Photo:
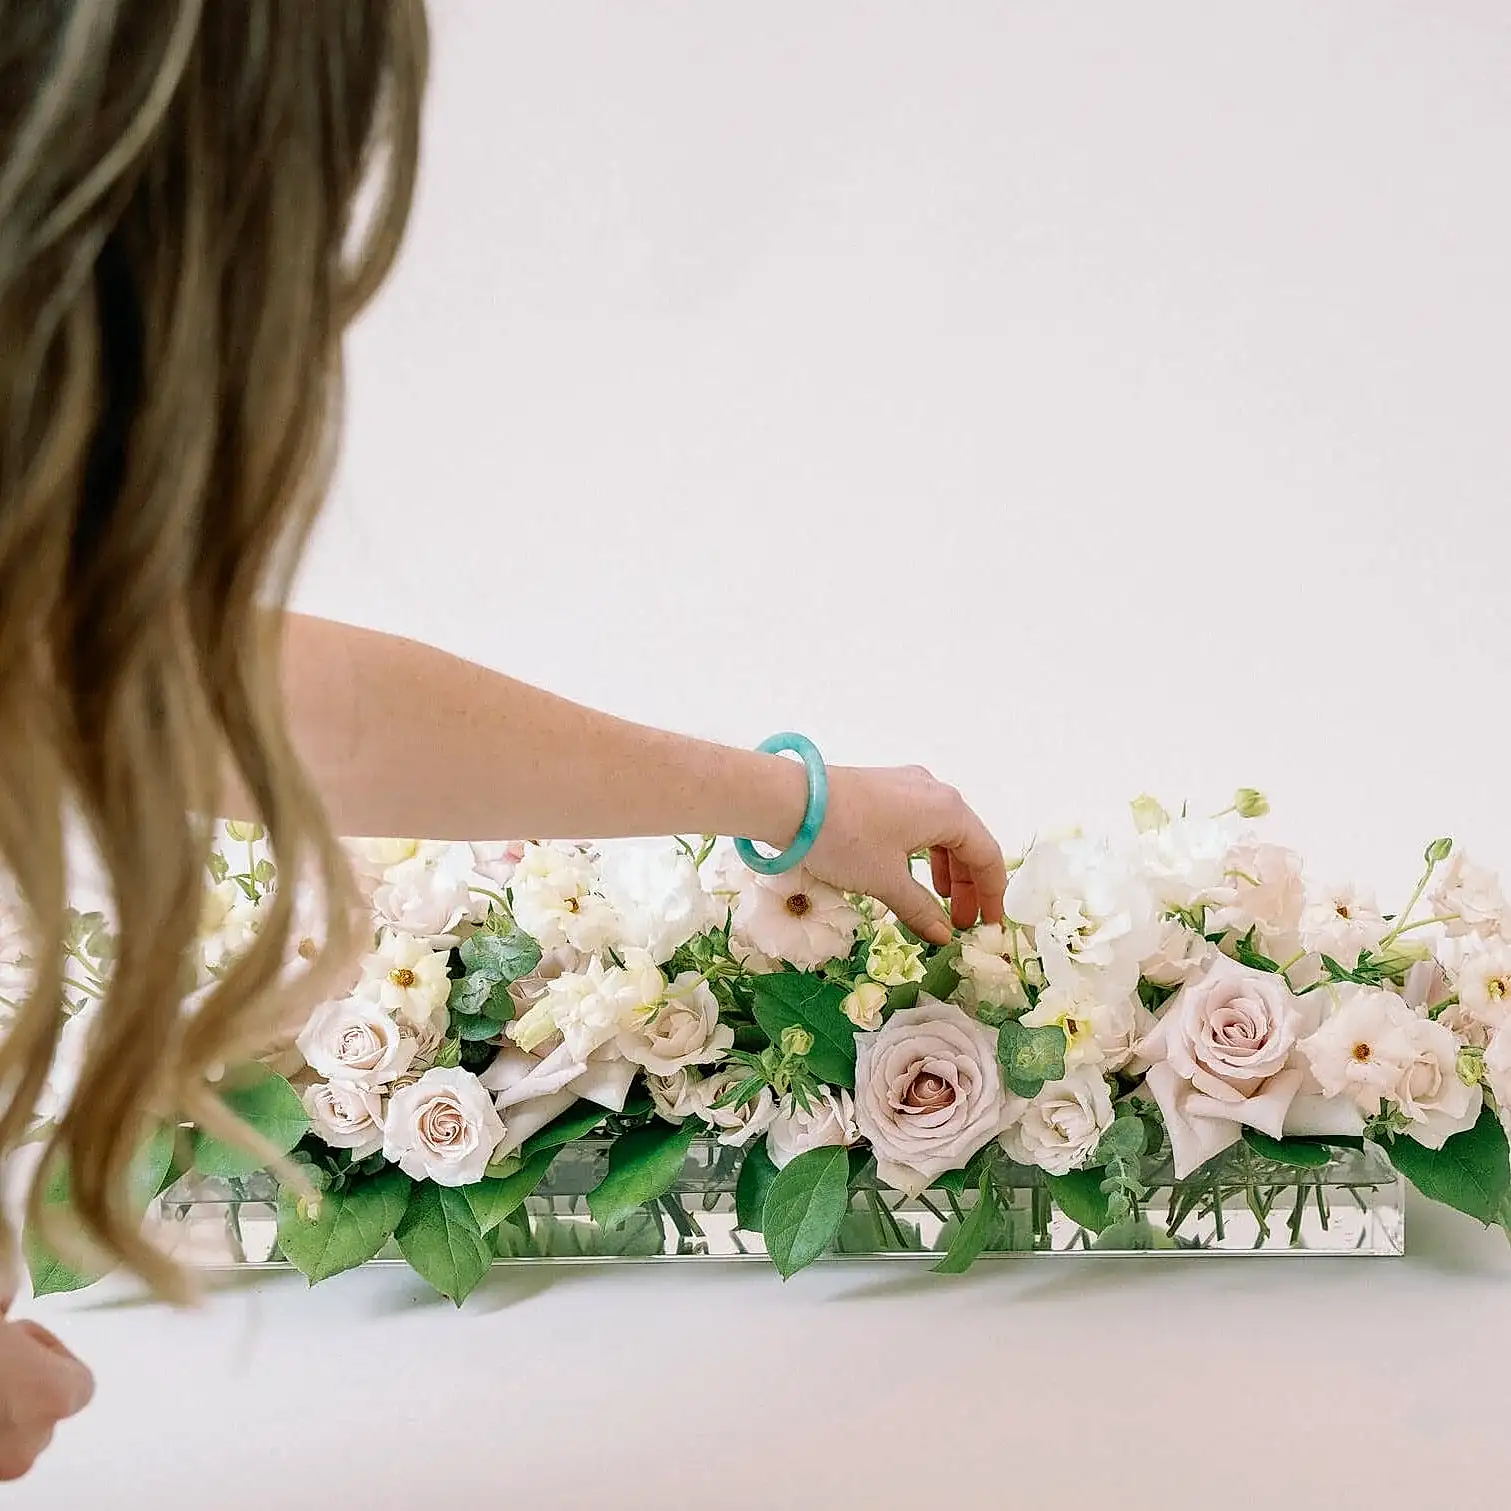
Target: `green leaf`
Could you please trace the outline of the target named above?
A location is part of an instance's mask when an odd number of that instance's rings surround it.
[[[480,1042],[495,1038],[502,1034],[508,1020],[502,1020],[484,1015],[458,1017],[454,1019],[451,1025],[451,1030],[462,1043]]]
[[[556,1147],[548,1147],[527,1160],[518,1170],[502,1178],[486,1178],[478,1183],[461,1188],[483,1235],[488,1235],[523,1204],[545,1177],[555,1157]]]
[[[416,1184],[396,1234],[400,1250],[413,1269],[436,1290],[459,1306],[485,1276],[492,1257],[463,1189],[439,1186],[427,1181]]]
[[[763,1213],[763,1231],[769,1256],[785,1280],[815,1260],[831,1246],[849,1207],[849,1152],[842,1147],[823,1147],[799,1155],[777,1174],[767,1195]]]
[[[779,1045],[782,1031],[795,1023],[813,1034],[815,1043],[806,1057],[807,1065],[819,1080],[852,1090],[855,1084],[855,1029],[840,1007],[848,993],[843,986],[799,973],[787,972],[753,978],[754,1017],[773,1045]]]
[[[1130,1218],[1107,1227],[1093,1244],[1093,1250],[1119,1252],[1142,1252],[1174,1249],[1179,1247],[1169,1235],[1151,1225],[1147,1220]]]
[[[138,1150],[132,1165],[131,1182],[133,1201],[144,1210],[164,1188],[172,1170],[178,1129],[170,1123],[158,1126]]]
[[[993,1140],[984,1146],[973,1155],[963,1168],[944,1172],[932,1182],[933,1187],[959,1196],[967,1189],[977,1187],[985,1170],[1001,1156],[1001,1150]]]
[[[1511,1162],[1506,1135],[1494,1110],[1487,1101],[1474,1128],[1449,1138],[1440,1150],[1431,1150],[1403,1135],[1392,1140],[1388,1151],[1393,1164],[1422,1194],[1488,1224],[1499,1223],[1511,1189]]]
[[[608,1109],[586,1100],[581,1100],[523,1141],[518,1152],[525,1161],[541,1151],[554,1150],[576,1141],[596,1129],[608,1114]]]
[[[495,981],[511,983],[535,970],[542,958],[541,947],[532,937],[510,924],[503,933],[494,928],[485,928],[473,934],[460,945],[460,956],[468,973],[479,972]]]
[[[498,981],[494,978],[479,973],[460,977],[452,982],[448,999],[448,1008],[452,1014],[468,1016],[482,1013]]]
[[[314,1284],[362,1264],[375,1257],[394,1234],[410,1203],[411,1180],[395,1167],[389,1167],[376,1176],[352,1182],[341,1190],[328,1189],[321,1193],[315,1218],[304,1215],[299,1195],[287,1187],[280,1192],[278,1203],[278,1243],[283,1256]]]
[[[1070,1220],[1087,1230],[1100,1233],[1107,1228],[1110,1220],[1108,1194],[1102,1190],[1103,1172],[1099,1169],[1083,1169],[1060,1176],[1046,1176],[1046,1182],[1053,1202]]]
[[[961,979],[958,967],[962,952],[962,944],[957,940],[943,947],[928,963],[920,988],[921,992],[942,1001],[947,1001],[957,988]]]
[[[1293,1137],[1277,1140],[1257,1130],[1245,1127],[1242,1135],[1244,1143],[1256,1154],[1277,1164],[1302,1168],[1320,1168],[1330,1164],[1335,1157],[1334,1148],[1322,1139],[1307,1137]]]
[[[28,1228],[23,1237],[23,1250],[31,1281],[33,1293],[36,1298],[82,1290],[94,1284],[101,1276],[77,1272],[50,1250],[36,1233]]]
[[[983,1173],[979,1185],[977,1202],[955,1233],[944,1256],[933,1268],[937,1274],[958,1274],[966,1272],[988,1244],[997,1226],[1000,1205],[989,1173]]]
[[[224,882],[229,873],[229,863],[224,855],[217,851],[213,851],[209,855],[207,865],[212,878],[217,885]]]
[[[255,881],[264,886],[272,884],[276,879],[276,866],[271,860],[264,858],[257,862],[252,873]]]
[[[999,1027],[998,1056],[1006,1086],[1015,1094],[1027,1098],[1035,1097],[1046,1083],[1061,1079],[1065,1074],[1064,1059],[1066,1043],[1064,1030],[1055,1023],[1032,1029],[1012,1020]]]
[[[299,1095],[285,1078],[258,1066],[245,1081],[221,1093],[227,1108],[256,1132],[269,1140],[280,1154],[290,1152],[309,1129],[309,1120]],[[211,1177],[236,1178],[261,1170],[263,1160],[200,1130],[195,1137],[194,1161],[197,1171]]]
[[[689,1118],[682,1125],[654,1124],[623,1134],[610,1149],[607,1174],[587,1198],[590,1212],[600,1227],[609,1228],[628,1217],[635,1209],[663,1195],[674,1185],[685,1165],[688,1149],[704,1126],[699,1119]]]
[[[1116,1117],[1114,1121],[1104,1132],[1090,1162],[1094,1166],[1100,1166],[1119,1159],[1136,1162],[1144,1154],[1147,1143],[1147,1132],[1141,1119],[1132,1113]]]
[[[763,1139],[748,1145],[738,1176],[735,1195],[737,1227],[749,1232],[758,1233],[762,1231],[764,1208],[769,1191],[779,1172],[771,1159]]]

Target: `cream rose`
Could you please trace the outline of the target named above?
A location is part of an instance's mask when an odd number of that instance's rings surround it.
[[[1047,1083],[1000,1138],[1004,1151],[1020,1164],[1035,1166],[1055,1176],[1081,1168],[1092,1155],[1116,1116],[1107,1084],[1100,1072],[1084,1067],[1055,1082]]]
[[[435,950],[448,950],[458,941],[454,931],[469,914],[471,899],[466,880],[448,873],[417,855],[388,869],[383,882],[374,891],[372,905],[375,917],[384,927],[412,937]]]
[[[1161,1110],[1171,1142],[1176,1175],[1180,1179],[1237,1141],[1245,1124],[1278,1139],[1284,1133],[1286,1114],[1304,1081],[1303,1070],[1292,1063],[1292,1053],[1305,1022],[1299,1003],[1279,975],[1258,972],[1218,956],[1199,977],[1180,989],[1136,1051],[1149,1065],[1145,1083]]]
[[[776,1116],[777,1108],[770,1086],[763,1086],[757,1095],[738,1106],[715,1107],[715,1103],[746,1077],[743,1070],[729,1069],[717,1073],[698,1083],[692,1090],[693,1112],[719,1132],[719,1143],[739,1148],[767,1130]]]
[[[1511,1023],[1507,1023],[1492,1036],[1484,1054],[1483,1065],[1484,1082],[1494,1099],[1500,1117],[1509,1137],[1511,1137]]]
[[[1441,1023],[1413,1015],[1408,1028],[1416,1053],[1395,1087],[1393,1100],[1411,1123],[1407,1136],[1431,1149],[1440,1149],[1447,1139],[1476,1125],[1484,1101],[1480,1087],[1467,1085],[1458,1073],[1459,1043],[1452,1031]]]
[[[655,1075],[668,1076],[690,1065],[710,1064],[723,1058],[734,1045],[734,1029],[719,1022],[719,1005],[705,979],[695,972],[683,972],[666,989],[663,999],[635,1013],[632,1027],[620,1033],[617,1044],[620,1055]]]
[[[481,1180],[505,1134],[505,1127],[488,1093],[472,1073],[456,1068],[428,1070],[418,1081],[396,1092],[388,1105],[382,1153],[414,1179],[430,1179],[442,1186],[464,1186]]]
[[[854,990],[846,996],[841,1005],[843,1013],[857,1029],[869,1032],[879,1029],[884,1019],[884,1011],[888,998],[888,991],[879,983],[863,978],[856,982]]]
[[[669,1076],[647,1075],[645,1079],[656,1111],[666,1121],[679,1124],[690,1116],[697,1115],[700,1103],[698,1094],[701,1079],[695,1071],[684,1067]]]
[[[766,1134],[767,1151],[774,1165],[780,1170],[802,1153],[822,1147],[853,1145],[859,1137],[852,1098],[846,1090],[823,1087],[817,1095],[809,1098],[807,1110],[801,1108],[790,1092],[784,1096]]]
[[[369,1086],[334,1081],[317,1083],[306,1088],[302,1099],[314,1133],[330,1147],[350,1150],[353,1162],[365,1159],[381,1150],[384,1142],[382,1097],[377,1090]]]
[[[914,1196],[945,1171],[962,1167],[974,1153],[997,1136],[1023,1103],[1005,1093],[997,1060],[997,1031],[972,1019],[961,1008],[924,995],[915,1007],[896,1012],[878,1032],[857,1039],[855,1114],[858,1127],[873,1147],[881,1180]]]
[[[393,1082],[408,1071],[416,1053],[415,1040],[403,1034],[394,1019],[376,1002],[356,995],[321,1005],[294,1041],[305,1062],[322,1077],[373,1088]]]

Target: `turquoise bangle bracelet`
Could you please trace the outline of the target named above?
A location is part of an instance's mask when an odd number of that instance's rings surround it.
[[[813,742],[798,732],[784,732],[772,736],[757,747],[760,752],[771,754],[793,753],[802,759],[807,773],[807,806],[802,823],[792,843],[778,855],[769,857],[762,855],[748,838],[737,838],[734,842],[739,859],[750,869],[764,875],[779,875],[794,869],[805,859],[819,835],[827,813],[828,793],[828,777],[825,762]]]

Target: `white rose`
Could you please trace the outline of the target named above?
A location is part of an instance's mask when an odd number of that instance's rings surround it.
[[[362,961],[363,990],[372,992],[384,1009],[404,1024],[422,1031],[444,1022],[451,987],[447,956],[432,950],[422,941],[397,934],[386,934],[376,951],[369,953]]]
[[[1352,887],[1344,887],[1316,895],[1308,900],[1299,924],[1302,946],[1309,952],[1328,955],[1350,970],[1356,966],[1361,954],[1377,950],[1390,928],[1371,894]]]
[[[1023,1104],[1005,1092],[997,1059],[997,1030],[977,1022],[957,1006],[922,995],[917,1006],[896,1012],[878,1032],[857,1039],[855,1121],[875,1151],[880,1178],[893,1187],[915,1196],[946,1170],[959,1168],[996,1136]]]
[[[776,1116],[776,1104],[770,1086],[763,1086],[758,1094],[737,1106],[716,1107],[715,1103],[747,1077],[743,1069],[729,1069],[720,1071],[697,1084],[692,1093],[695,1100],[693,1111],[713,1128],[720,1130],[719,1141],[721,1145],[740,1147],[767,1130]]]
[[[1449,919],[1445,927],[1452,938],[1475,933],[1484,936],[1506,934],[1508,921],[1508,905],[1496,873],[1472,863],[1463,852],[1455,852],[1440,875],[1429,899],[1433,916]]]
[[[696,1072],[688,1068],[681,1068],[669,1076],[646,1075],[646,1084],[657,1113],[668,1122],[679,1124],[689,1116],[697,1115],[700,1104],[699,1093],[701,1079]]]
[[[481,1180],[505,1134],[505,1127],[489,1095],[473,1074],[458,1068],[428,1070],[417,1082],[396,1092],[388,1105],[382,1153],[414,1179],[429,1179],[443,1186],[464,1186]]]
[[[984,1004],[1016,1010],[1024,1009],[1029,1005],[1016,962],[1016,948],[1012,931],[1003,925],[977,925],[960,936],[961,951],[958,966],[960,981],[953,997],[968,1010],[973,1011]]]
[[[667,1076],[690,1065],[710,1064],[723,1058],[734,1045],[734,1029],[719,1023],[719,1004],[702,976],[694,972],[683,972],[666,988],[664,998],[634,1013],[631,1027],[618,1036],[619,1054],[656,1075]]]
[[[506,1115],[506,1133],[495,1152],[495,1159],[513,1152],[530,1136],[582,1099],[612,1111],[621,1111],[638,1068],[621,1059],[610,1045],[579,1062],[563,1043],[540,1057],[511,1046],[504,1046],[478,1078],[483,1087],[494,1094],[495,1109]]]
[[[692,858],[672,840],[622,842],[603,848],[599,865],[601,893],[618,918],[617,941],[621,948],[645,948],[657,964],[665,964],[684,943],[720,925],[726,912],[705,890]]]
[[[1202,974],[1178,990],[1136,1052],[1149,1065],[1145,1083],[1160,1108],[1169,1135],[1176,1174],[1181,1179],[1238,1140],[1245,1124],[1276,1138],[1283,1136],[1286,1115],[1304,1080],[1302,1069],[1292,1064],[1292,1052],[1306,1023],[1299,1003],[1280,976],[1256,971],[1217,955]]]
[[[1484,1045],[1490,1036],[1511,1019],[1511,942],[1494,939],[1465,953],[1459,968],[1456,983],[1459,1003],[1445,1012],[1444,1021],[1475,1044]]]
[[[380,925],[411,936],[433,948],[449,950],[456,942],[455,928],[470,914],[471,898],[466,881],[417,856],[388,869],[383,882],[373,892],[372,908]]]
[[[1177,919],[1168,918],[1160,921],[1153,948],[1140,964],[1140,973],[1143,978],[1159,986],[1168,988],[1182,985],[1205,969],[1213,956],[1214,948],[1207,940]]]
[[[800,866],[782,875],[769,877],[748,873],[733,914],[734,927],[744,942],[766,956],[809,970],[851,953],[861,916],[844,895]]]
[[[414,1039],[406,1037],[392,1017],[376,1002],[356,996],[321,1004],[294,1040],[306,1063],[322,1077],[360,1086],[376,1087],[391,1083],[408,1071],[417,1051]]]
[[[1365,1116],[1377,1115],[1386,1100],[1392,1100],[1419,1058],[1414,1026],[1424,1021],[1397,994],[1381,989],[1346,984],[1326,989],[1334,1008],[1316,1031],[1301,1041],[1300,1050],[1325,1096],[1349,1099]]]
[[[1485,1083],[1495,1101],[1499,1115],[1509,1137],[1511,1137],[1511,1022],[1500,1028],[1491,1038],[1484,1055],[1483,1068]]]
[[[842,1002],[842,1010],[849,1021],[858,1029],[869,1032],[879,1029],[884,1019],[884,1009],[888,1000],[888,990],[879,983],[862,978]]]
[[[1043,992],[1034,1008],[1020,1017],[1020,1023],[1031,1028],[1059,1026],[1066,1036],[1065,1065],[1069,1070],[1082,1067],[1109,1071],[1119,1069],[1130,1059],[1141,1026],[1138,1000],[1129,994],[1109,999],[1097,991],[1095,981],[1077,980],[1066,986],[1051,985]]]
[[[809,1101],[805,1111],[790,1092],[784,1096],[766,1134],[767,1151],[773,1164],[780,1170],[801,1154],[821,1147],[850,1146],[859,1139],[859,1131],[855,1120],[853,1100],[847,1091],[824,1086]]]
[[[381,1151],[384,1142],[382,1097],[374,1087],[348,1082],[317,1082],[305,1089],[302,1098],[313,1132],[330,1147],[350,1150],[354,1163]]]
[[[527,845],[511,879],[514,916],[518,925],[547,951],[568,944],[588,954],[601,949],[611,941],[619,924],[611,907],[594,891],[598,875],[590,857],[579,850],[552,846]]]
[[[1301,858],[1295,852],[1279,845],[1248,843],[1237,844],[1224,859],[1224,883],[1211,893],[1213,905],[1208,911],[1206,921],[1209,931],[1232,931],[1241,935],[1253,928],[1266,947],[1291,940],[1298,931],[1306,899]]]
[[[1070,1072],[1064,1079],[1046,1084],[1001,1137],[1001,1146],[1019,1164],[1035,1166],[1057,1176],[1081,1168],[1092,1155],[1116,1116],[1107,1083],[1100,1073],[1087,1067]]]
[[[1394,1088],[1392,1100],[1412,1124],[1406,1135],[1429,1148],[1440,1149],[1447,1139],[1476,1125],[1483,1103],[1483,1094],[1477,1086],[1468,1086],[1458,1074],[1459,1041],[1447,1026],[1412,1013],[1405,1029],[1415,1045],[1415,1056]]]

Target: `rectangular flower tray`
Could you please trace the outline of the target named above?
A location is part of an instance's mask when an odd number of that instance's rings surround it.
[[[1308,1167],[1274,1163],[1241,1143],[1182,1183],[1167,1167],[1154,1167],[1136,1220],[1107,1227],[1097,1172],[1058,1180],[999,1157],[990,1168],[999,1212],[982,1257],[1124,1253],[1398,1256],[1404,1252],[1404,1186],[1383,1152],[1372,1144],[1336,1150],[1327,1163]],[[670,1192],[607,1231],[592,1220],[586,1197],[605,1175],[610,1140],[589,1137],[564,1148],[535,1192],[490,1237],[498,1265],[765,1258],[762,1237],[739,1226],[735,1185],[741,1152],[705,1135],[692,1144],[681,1176]],[[283,1266],[277,1246],[276,1182],[260,1173],[237,1181],[189,1175],[161,1196],[150,1219],[156,1239],[185,1262],[210,1269]],[[932,1189],[912,1198],[879,1184],[869,1164],[853,1180],[848,1210],[830,1257],[939,1259],[979,1198],[978,1189]],[[392,1243],[372,1263],[403,1262]]]

